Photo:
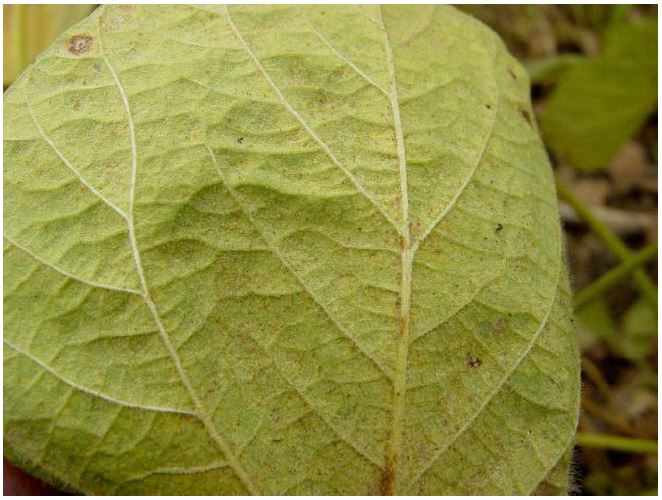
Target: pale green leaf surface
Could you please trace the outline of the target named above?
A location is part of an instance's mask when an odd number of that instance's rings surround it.
[[[58,40],[5,95],[5,450],[22,466],[68,489],[87,493],[448,494],[525,494],[562,484],[578,415],[579,371],[577,348],[568,315],[571,307],[551,170],[531,119],[527,76],[493,33],[469,17],[447,7],[215,7],[116,7],[103,7]],[[90,36],[84,52],[70,53],[71,37]]]
[[[608,30],[602,54],[596,59],[576,62],[563,74],[546,107],[541,124],[546,140],[555,153],[578,169],[588,171],[606,168],[608,162],[625,142],[637,133],[655,107],[657,100],[657,17],[651,17],[643,21],[630,24],[618,24]]]

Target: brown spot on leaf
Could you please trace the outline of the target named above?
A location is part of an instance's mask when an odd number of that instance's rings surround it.
[[[517,77],[513,70],[512,71],[509,67],[508,70],[507,70],[509,74],[513,79],[517,81]]]
[[[518,106],[518,111],[520,114],[527,122],[530,126],[533,126],[533,120],[528,110],[519,105]]]
[[[86,35],[75,35],[68,39],[68,51],[73,54],[78,55],[89,51],[92,45],[93,41],[93,37]]]
[[[481,366],[482,364],[482,360],[476,356],[469,354],[468,353],[466,361],[466,365],[470,368],[477,368]]]
[[[498,223],[495,228],[495,232],[497,232],[497,233],[503,230],[504,226],[502,225],[504,224]]]

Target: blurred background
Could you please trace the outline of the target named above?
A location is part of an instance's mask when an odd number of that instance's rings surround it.
[[[582,409],[573,471],[576,493],[586,495],[657,495],[657,269],[658,122],[657,117],[657,6],[607,5],[461,6],[462,10],[482,20],[500,34],[510,51],[526,66],[531,79],[533,104],[541,133],[556,173],[561,216],[567,237],[567,251],[576,298],[575,324],[582,355],[583,380]],[[94,5],[4,5],[4,37],[3,82],[5,90],[56,36],[92,12]],[[5,492],[45,494],[54,492],[5,463]]]

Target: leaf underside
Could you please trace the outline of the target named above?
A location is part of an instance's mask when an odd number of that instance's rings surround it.
[[[5,94],[4,449],[19,465],[60,486],[76,492],[115,494],[526,494],[539,491],[563,493],[578,411],[579,377],[577,348],[569,321],[570,301],[551,171],[533,121],[525,73],[488,28],[449,7],[134,6],[105,6],[57,40]]]

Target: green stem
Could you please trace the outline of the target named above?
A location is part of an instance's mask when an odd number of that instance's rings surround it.
[[[14,64],[16,68],[21,68],[24,67],[27,49],[26,44],[27,37],[28,35],[25,28],[26,20],[25,12],[26,6],[17,4],[10,7],[12,9],[10,21],[10,29],[12,38],[10,41],[11,46],[10,48]],[[16,73],[20,73],[20,69],[16,72]]]
[[[611,253],[622,261],[630,260],[633,256],[632,252],[626,246],[603,222],[593,215],[591,211],[572,191],[565,183],[558,179],[556,180],[558,197],[569,204],[580,218],[582,218],[585,222],[608,249]],[[645,272],[640,268],[633,270],[633,276],[642,294],[654,309],[657,313],[657,291],[656,287]]]
[[[576,294],[575,299],[575,308],[579,309],[589,302],[620,282],[630,274],[632,270],[657,256],[658,247],[657,243],[647,246],[607,272]]]
[[[560,78],[563,73],[571,67],[585,61],[586,57],[570,54],[562,54],[543,58],[536,59],[525,63],[525,67],[532,82],[539,83],[554,83]]]
[[[644,453],[657,454],[658,450],[658,444],[656,440],[623,437],[605,434],[593,433],[578,433],[576,440],[576,444],[583,447],[597,448],[634,453]]]

